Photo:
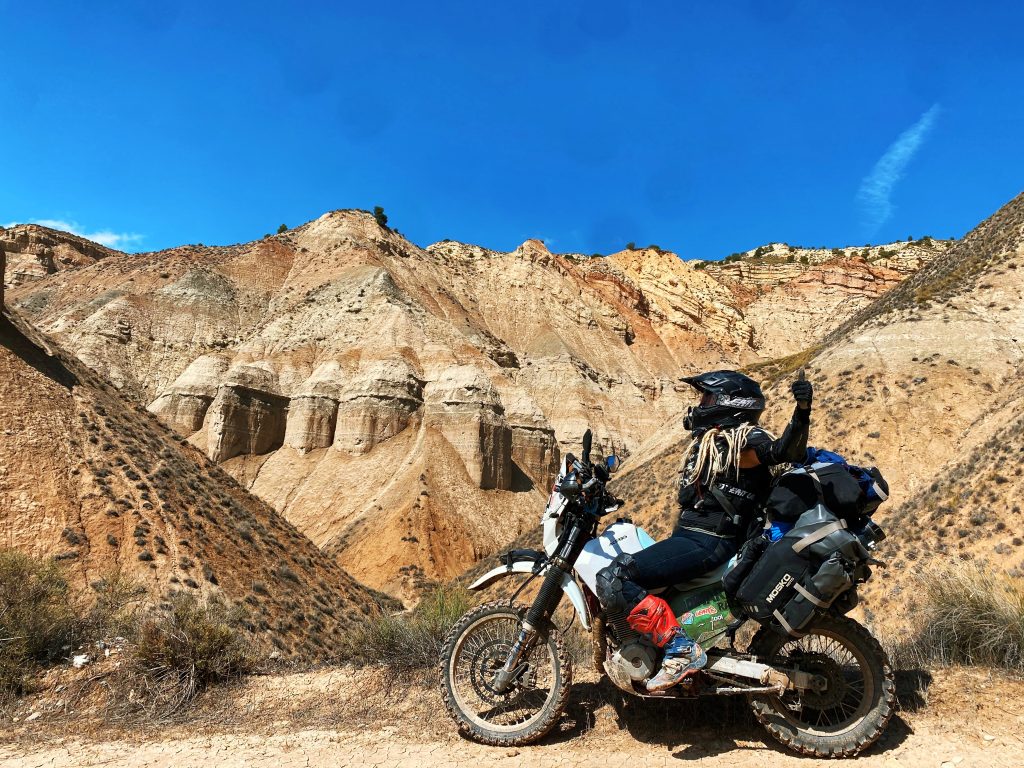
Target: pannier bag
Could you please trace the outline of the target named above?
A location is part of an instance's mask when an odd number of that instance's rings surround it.
[[[857,536],[849,530],[848,523],[819,502],[799,516],[793,528],[778,541],[770,544],[756,560],[735,592],[735,597],[741,604],[745,614],[787,636],[801,636],[801,631],[818,611],[825,609],[853,584],[855,565],[870,556]],[[729,593],[728,581],[733,574],[730,570],[723,581]],[[741,552],[737,565],[743,562],[745,552]]]

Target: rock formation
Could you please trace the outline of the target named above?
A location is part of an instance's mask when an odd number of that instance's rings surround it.
[[[60,270],[85,266],[109,256],[122,254],[81,237],[35,225],[21,225],[5,229],[0,226],[0,248],[7,252],[9,258],[2,274],[2,282],[10,288],[38,281]]]
[[[233,366],[227,373],[225,382],[220,385],[208,411],[206,422],[208,452],[212,461],[221,462],[239,455],[257,455],[267,453],[283,445],[287,415],[288,399],[280,394],[276,374],[268,363]]]
[[[303,452],[331,446],[335,440],[339,403],[344,374],[338,362],[330,361],[319,365],[308,379],[301,384],[290,398],[287,423],[284,440],[285,445]]]
[[[462,459],[470,480],[477,488],[507,490],[511,488],[512,472],[512,429],[504,415],[504,409],[496,392],[489,380],[473,368],[466,366],[449,368],[439,380],[429,383],[425,390],[425,425],[441,433]]]
[[[195,359],[169,388],[150,405],[150,410],[159,416],[164,423],[183,435],[192,435],[203,427],[208,410],[216,395],[220,384],[228,370],[230,363],[226,355],[208,354]]]
[[[409,363],[399,357],[392,360],[374,361],[365,365],[353,375],[343,388],[337,411],[337,425],[334,435],[334,448],[356,454],[368,453],[378,444],[398,434],[411,425],[415,425],[421,417],[420,411],[423,405],[423,381]]]
[[[741,365],[800,351],[905,276],[896,262],[910,246],[859,256],[797,252],[793,262],[752,253],[721,267],[686,261],[658,248],[624,251],[603,259],[556,253],[532,239],[507,254],[449,240],[420,249],[361,211],[333,211],[295,229],[260,241],[222,248],[191,246],[131,256],[86,251],[70,236],[17,227],[3,234],[4,242],[49,239],[56,253],[79,247],[83,259],[9,289],[7,298],[122,390],[150,405],[150,410],[284,514],[364,580],[408,594],[411,583],[458,574],[462,557],[481,558],[506,543],[500,526],[480,526],[484,507],[511,530],[534,524],[562,452],[577,449],[584,430],[594,429],[599,450],[627,454],[664,429],[690,402],[690,390],[678,378],[703,368]]]
[[[506,403],[505,416],[512,430],[513,484],[524,481],[545,490],[557,472],[560,461],[560,451],[555,434],[540,409],[526,392],[507,392],[505,396]],[[517,479],[517,473],[522,473],[526,477]]]

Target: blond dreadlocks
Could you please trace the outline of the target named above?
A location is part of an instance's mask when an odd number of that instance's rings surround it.
[[[682,462],[682,480],[683,485],[698,482],[709,487],[723,474],[732,470],[738,479],[740,468],[740,455],[745,448],[748,436],[752,430],[762,428],[749,424],[742,424],[730,429],[712,428],[690,442],[684,451]],[[767,433],[771,439],[776,439],[772,434]]]

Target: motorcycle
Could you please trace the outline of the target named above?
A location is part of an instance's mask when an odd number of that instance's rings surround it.
[[[584,628],[591,633],[596,667],[621,691],[644,698],[686,698],[745,695],[755,716],[773,738],[798,753],[823,757],[850,757],[876,742],[891,717],[895,695],[893,674],[884,650],[866,628],[843,614],[856,604],[855,593],[817,613],[811,623],[793,636],[762,625],[742,653],[736,646],[737,629],[747,621],[742,606],[727,597],[721,581],[730,563],[703,576],[659,591],[689,635],[707,649],[707,666],[669,690],[650,694],[643,684],[658,671],[661,651],[629,627],[624,615],[611,615],[603,609],[596,595],[596,574],[621,553],[635,553],[655,543],[642,529],[621,517],[598,533],[601,517],[615,512],[625,503],[609,494],[606,486],[619,461],[612,455],[603,462],[591,463],[592,433],[585,432],[581,458],[566,454],[542,517],[544,551],[521,549],[502,555],[502,565],[481,576],[469,588],[477,592],[510,575],[543,579],[530,606],[514,603],[525,584],[510,599],[485,603],[467,612],[450,631],[440,652],[440,687],[446,709],[464,734],[477,742],[497,746],[522,746],[538,741],[556,725],[566,705],[572,681],[571,661],[552,615],[566,596]],[[873,522],[857,533],[866,550],[872,550],[885,534]]]

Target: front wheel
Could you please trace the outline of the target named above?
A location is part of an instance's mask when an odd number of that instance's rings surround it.
[[[773,695],[754,695],[750,697],[752,709],[758,720],[776,740],[799,753],[821,757],[851,757],[864,750],[879,738],[892,715],[895,696],[894,678],[886,654],[876,639],[863,627],[851,619],[827,614],[816,620],[808,634],[798,639],[787,639],[767,628],[762,628],[751,642],[751,651],[767,664],[783,668],[798,668],[815,676],[823,683],[821,690],[788,692],[781,697]]]
[[[506,690],[498,692],[493,685],[495,675],[503,666],[518,635],[524,614],[523,609],[501,602],[493,602],[479,606],[463,616],[446,638],[440,654],[440,689],[445,706],[462,731],[475,741],[494,746],[522,746],[539,740],[556,724],[564,708],[571,683],[571,665],[557,631],[551,628],[546,637],[540,637],[525,657],[526,668]]]

